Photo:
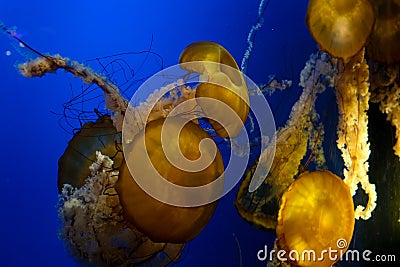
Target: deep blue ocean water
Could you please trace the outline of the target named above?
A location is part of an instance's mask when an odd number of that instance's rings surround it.
[[[0,105],[2,114],[0,138],[2,147],[0,152],[2,191],[0,195],[1,211],[0,234],[0,266],[78,266],[65,250],[63,242],[56,237],[59,225],[56,208],[58,194],[57,187],[57,162],[72,136],[59,125],[60,116],[53,114],[62,112],[62,104],[71,99],[71,88],[79,89],[83,82],[62,71],[39,78],[28,79],[20,75],[15,66],[31,56],[22,48],[15,49],[18,44],[4,34],[0,34]],[[42,53],[59,54],[81,62],[94,58],[128,52],[151,50],[161,56],[165,67],[177,64],[180,53],[190,43],[202,40],[209,40],[220,43],[229,50],[239,65],[247,47],[247,38],[250,28],[257,22],[258,0],[229,1],[225,0],[181,1],[72,1],[3,1],[0,8],[0,20],[6,27],[13,28],[21,39]],[[257,34],[246,74],[257,83],[267,82],[269,74],[280,78],[293,80],[293,86],[287,95],[279,101],[270,103],[279,126],[286,120],[290,109],[300,92],[298,87],[299,73],[310,54],[317,49],[305,25],[305,14],[308,1],[283,1],[271,0],[263,16],[264,24]],[[239,266],[239,252],[233,233],[241,245],[242,266],[265,266],[267,262],[259,262],[256,253],[266,245],[272,249],[274,235],[256,229],[240,218],[233,205],[237,188],[222,199],[213,217],[203,232],[187,245],[187,249],[177,266]],[[137,74],[138,78],[150,75],[158,68],[159,62],[151,57],[146,59],[146,66]],[[143,62],[143,56],[120,56],[136,66]]]

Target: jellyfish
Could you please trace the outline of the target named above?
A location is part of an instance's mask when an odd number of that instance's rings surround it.
[[[340,0],[325,1],[311,0],[308,5],[306,22],[311,34],[319,45],[321,50],[327,51],[331,56],[347,60],[365,47],[369,59],[387,64],[392,64],[400,61],[400,56],[397,47],[399,41],[400,31],[396,26],[400,20],[400,6],[397,0],[390,0],[386,1],[382,0],[377,1],[359,0],[344,1]]]
[[[326,50],[331,56],[342,58],[346,60],[361,50],[366,44],[368,38],[373,28],[375,19],[373,8],[368,0],[337,0],[327,1],[311,0],[308,5],[306,21],[309,29],[313,37],[318,43],[322,50]]]
[[[121,133],[116,129],[110,116],[106,115],[101,117],[94,123],[86,123],[74,136],[60,160],[59,179],[60,194],[59,212],[63,225],[60,235],[67,243],[74,255],[85,255],[87,261],[98,262],[103,260],[108,264],[128,265],[133,264],[165,265],[178,259],[185,243],[198,235],[205,226],[215,210],[217,202],[195,208],[174,207],[155,200],[144,192],[134,181],[126,165],[126,160],[133,160],[129,158],[122,159]],[[161,140],[156,141],[165,119],[156,119],[162,116],[159,109],[153,108],[150,122],[145,126],[146,132],[139,133],[135,140],[135,144],[141,144],[139,136],[146,136],[149,143],[145,148],[139,146],[133,151],[135,164],[143,167],[141,160],[137,153],[142,149],[155,157],[153,162],[161,171],[164,178],[183,185],[202,183],[221,175],[224,169],[221,156],[218,150],[215,159],[215,163],[203,172],[185,173],[171,165],[167,165],[168,161],[157,147],[161,147]],[[193,160],[199,156],[199,151],[197,146],[202,139],[210,137],[197,123],[189,122],[177,136],[184,155]],[[118,93],[118,88],[103,81],[99,75],[92,73],[92,79],[99,79],[98,84],[108,88],[106,93],[113,92],[105,98],[110,110],[126,110],[125,102]],[[172,96],[163,98],[161,108],[170,107],[171,103],[178,103],[187,97],[194,96],[186,90],[181,98],[173,100]],[[21,68],[24,72],[32,68],[36,71],[38,65],[30,63]],[[92,71],[85,67],[84,71],[79,68],[73,71],[88,73]],[[120,125],[118,115],[113,117],[115,125]],[[79,233],[84,233],[84,238],[79,239]],[[94,223],[85,224],[85,220],[90,220]],[[160,220],[160,216],[167,220]],[[39,62],[40,66],[46,65]]]
[[[166,204],[154,198],[141,189],[132,176],[125,162],[121,168],[120,177],[116,186],[124,210],[125,218],[142,232],[147,234],[153,241],[162,242],[183,243],[191,240],[201,232],[213,214],[218,202],[214,201],[209,204],[197,207],[178,207]],[[199,146],[200,142],[209,136],[201,127],[192,122],[187,123],[181,130],[179,134],[175,136],[176,130],[182,123],[177,117],[164,126],[165,119],[160,119],[149,122],[144,130],[138,134],[133,143],[126,161],[132,161],[139,166],[138,172],[142,172],[146,175],[153,171],[150,165],[154,165],[158,173],[164,178],[176,184],[183,186],[198,186],[210,183],[222,174],[224,170],[222,159],[219,151],[211,164],[201,171],[189,172],[176,167],[170,163],[163,149],[153,150],[153,148],[162,147],[162,140],[161,133],[163,129],[172,133],[168,139],[170,143],[178,142],[183,155],[188,159],[195,160],[206,155],[200,153]],[[174,138],[179,138],[175,142]]]
[[[276,132],[277,144],[277,152],[270,172],[265,178],[264,186],[254,193],[249,191],[249,178],[253,169],[249,169],[239,190],[235,204],[241,216],[255,225],[264,229],[275,229],[279,201],[282,195],[299,173],[299,167],[307,149],[307,144],[313,143],[312,121],[318,120],[314,107],[317,93],[322,93],[327,86],[335,90],[339,113],[339,122],[337,127],[338,147],[341,151],[345,167],[343,171],[344,180],[348,185],[354,196],[359,183],[369,197],[366,206],[359,205],[354,213],[356,218],[368,219],[375,208],[377,199],[375,186],[368,181],[368,158],[370,153],[367,128],[368,120],[367,112],[371,94],[375,101],[380,101],[382,111],[388,114],[388,118],[398,129],[396,102],[397,96],[390,97],[398,88],[395,82],[397,75],[394,69],[391,73],[392,90],[373,90],[374,84],[370,90],[369,77],[369,71],[364,51],[373,29],[377,29],[375,22],[376,13],[381,12],[388,6],[397,6],[393,3],[386,5],[378,3],[372,5],[367,1],[332,1],[328,3],[311,0],[308,6],[306,22],[312,35],[319,45],[320,49],[327,52],[312,56],[301,73],[300,84],[304,89],[297,103],[293,106],[292,111],[286,126]],[[264,155],[269,153],[267,148],[260,156],[260,162]],[[395,33],[390,41],[396,44]],[[394,146],[396,155],[398,145]]]
[[[59,231],[59,236],[64,242],[69,253],[79,262],[94,264],[101,266],[165,266],[172,262],[178,261],[185,244],[158,243],[153,241],[147,236],[133,226],[128,224],[123,215],[121,203],[116,189],[116,183],[119,178],[119,171],[114,166],[113,160],[97,150],[95,161],[89,166],[90,174],[85,180],[85,184],[78,188],[65,183],[59,196],[58,211],[62,226]]]
[[[311,0],[308,6],[306,23],[320,50],[311,55],[300,75],[301,96],[293,106],[288,121],[275,134],[276,150],[268,146],[262,150],[257,162],[248,169],[238,190],[235,205],[240,216],[258,228],[276,232],[278,247],[287,250],[308,248],[295,246],[299,237],[307,241],[301,243],[319,251],[336,244],[327,237],[336,238],[342,234],[347,245],[353,234],[354,219],[364,230],[364,237],[368,231],[376,237],[381,236],[386,220],[391,222],[385,235],[391,237],[390,245],[394,247],[399,244],[399,212],[398,171],[400,152],[400,90],[398,42],[398,34],[399,8],[398,1],[335,0],[325,1]],[[158,127],[167,121],[172,109],[187,105],[183,113],[202,113],[218,136],[228,139],[237,135],[242,129],[249,112],[248,90],[242,76],[237,73],[238,66],[227,50],[214,42],[197,42],[184,49],[179,60],[181,68],[201,76],[203,81],[194,89],[179,82],[157,89],[142,102],[130,104],[121,94],[118,87],[99,74],[79,63],[63,57],[38,54],[40,58],[20,65],[21,73],[28,77],[39,77],[62,68],[87,82],[97,84],[105,93],[106,105],[115,129],[114,135],[122,131],[128,113],[133,109],[139,116],[134,118],[127,144],[135,148],[147,142],[151,146],[139,150],[154,153],[149,159],[138,157],[145,162],[159,166],[159,172],[167,180],[174,180],[178,175],[167,173],[173,166],[163,161],[171,155],[159,153],[162,136]],[[71,239],[71,246],[77,246],[77,253],[103,258],[111,264],[113,256],[104,256],[96,243],[91,242],[93,235],[75,231],[77,227],[86,227],[83,222],[89,218],[97,225],[119,222],[118,228],[128,235],[126,239],[122,233],[117,241],[128,239],[134,243],[122,246],[134,260],[133,264],[144,264],[149,260],[167,256],[165,263],[179,258],[184,242],[193,239],[207,223],[215,208],[216,202],[194,207],[177,207],[156,199],[150,200],[148,209],[128,210],[148,196],[132,177],[128,164],[136,162],[132,151],[132,160],[125,155],[120,167],[116,159],[96,150],[88,154],[94,162],[89,167],[89,177],[71,180],[72,185],[61,188],[60,213],[66,225],[63,237],[83,238],[90,250]],[[336,95],[338,124],[336,130],[337,148],[341,154],[343,169],[330,172],[323,145],[325,129],[315,104],[328,89]],[[198,120],[191,117],[186,121],[190,131],[179,137],[178,142],[186,144],[193,134],[209,139],[208,133]],[[394,127],[377,136],[376,119],[370,114],[379,110]],[[161,214],[174,214],[176,221],[172,219],[158,232],[152,231],[161,224],[149,209],[159,210]],[[383,149],[379,146],[394,139],[393,153],[383,153],[395,167],[373,155]],[[217,155],[210,171],[209,181],[216,181],[222,166]],[[258,165],[268,165],[268,159],[276,153],[269,173],[260,176],[256,171]],[[188,216],[185,212],[198,216],[200,223],[186,226],[178,219]],[[239,119],[224,118],[223,106],[228,106]],[[305,231],[298,230],[295,223],[302,225],[307,218],[311,218],[310,228]],[[307,152],[306,166],[312,160],[317,171],[304,172]],[[296,209],[295,201],[311,206],[307,211]],[[253,43],[250,33],[245,64],[245,69]],[[111,237],[109,229],[100,227],[93,231]],[[198,150],[194,149],[185,156],[197,160]],[[316,235],[321,238],[323,245],[308,241]],[[344,228],[336,229],[336,219],[345,222]],[[252,184],[255,174],[261,186],[255,188]],[[165,233],[174,228],[180,233],[173,236]],[[146,105],[154,98],[158,98],[157,105]],[[323,212],[321,221],[315,218],[321,208]],[[180,123],[176,121],[169,126],[176,130]],[[265,7],[267,1],[260,1],[260,11]],[[212,103],[202,102],[202,98],[213,99]],[[308,266],[307,262],[293,262],[301,266]],[[260,27],[258,22],[252,29],[253,33]],[[87,176],[86,163],[84,171],[76,172]],[[377,206],[378,194],[384,196]],[[74,150],[76,143],[71,141],[70,148]],[[388,193],[382,189],[389,183]],[[131,240],[130,236],[139,236],[138,240]],[[69,178],[63,178],[62,184],[68,182]],[[197,149],[202,142],[196,139]],[[82,220],[75,220],[74,216],[81,216]],[[337,213],[332,213],[330,207],[334,207]],[[149,117],[140,116],[148,111]],[[333,196],[339,197],[333,204]],[[105,244],[113,243],[107,238]],[[320,222],[320,227],[311,228]],[[212,105],[217,101],[223,105]],[[328,266],[334,262],[323,262]],[[168,86],[175,87],[171,92]]]
[[[226,116],[218,102],[203,101],[209,98],[221,101],[226,104],[238,114],[243,124],[246,120],[249,112],[249,100],[248,91],[243,77],[235,60],[225,48],[216,43],[203,41],[194,43],[185,48],[180,56],[179,61],[183,68],[188,68],[189,71],[198,72],[199,74],[208,76],[208,82],[204,82],[197,86],[196,93],[197,102],[206,115],[212,115],[217,118],[209,120],[218,135],[224,138],[231,137],[235,137],[239,134],[243,127],[240,123],[235,123],[231,116]],[[189,65],[181,63],[196,62],[198,63]],[[206,62],[216,62],[221,65],[210,64]],[[225,127],[218,122],[216,120],[223,122]],[[232,134],[229,136],[228,131]]]
[[[58,175],[58,188],[60,193],[65,183],[77,188],[82,187],[85,183],[86,178],[90,176],[89,166],[96,161],[96,152],[98,151],[105,155],[110,155],[110,157],[114,162],[115,168],[119,168],[122,162],[122,154],[118,146],[121,142],[121,137],[113,125],[110,115],[103,115],[94,122],[88,122],[83,125],[79,131],[75,133],[73,137],[69,142],[65,151],[59,160]]]
[[[211,217],[218,202],[213,196],[222,194],[224,165],[219,151],[207,132],[200,126],[198,121],[191,114],[197,105],[206,116],[217,134],[223,132],[225,137],[232,138],[239,134],[248,113],[248,106],[241,106],[240,94],[248,98],[244,80],[233,58],[221,45],[211,42],[197,42],[186,47],[180,57],[180,68],[189,72],[208,76],[196,86],[194,94],[188,93],[192,90],[179,81],[175,85],[167,86],[156,92],[140,105],[135,107],[135,99],[131,101],[126,113],[123,129],[124,151],[125,160],[122,166],[117,188],[127,220],[155,241],[162,242],[183,243],[191,240],[201,232]],[[185,196],[176,191],[183,188],[167,187],[170,185],[155,182],[159,177],[178,186],[200,188],[208,184],[216,183],[216,187],[206,188],[201,194],[193,192]],[[234,119],[230,119],[229,111],[223,113],[224,117],[218,117],[222,110],[219,101],[227,107],[231,107]],[[152,104],[151,101],[172,88],[168,97],[161,97],[156,102],[163,104]],[[185,114],[186,120],[179,116],[169,116],[175,112]],[[200,204],[195,204],[189,199],[196,199],[196,196],[201,197]],[[145,124],[137,123],[136,117]],[[201,167],[205,161],[211,162]],[[172,198],[180,199],[177,203]],[[231,65],[236,66],[233,72]],[[198,93],[204,90],[209,93]],[[231,90],[239,91],[231,94]],[[220,95],[228,97],[220,99]],[[236,86],[238,82],[242,87]],[[145,108],[140,111],[140,106]]]
[[[343,180],[329,171],[320,171],[304,172],[294,181],[283,195],[281,201],[277,223],[276,232],[279,247],[287,252],[286,255],[288,261],[299,266],[332,266],[348,248],[353,234],[354,224],[354,206],[352,197],[348,186]],[[321,261],[320,257],[323,251],[328,251],[330,250],[336,250],[330,257],[324,257]],[[298,255],[290,254],[291,251],[296,251]],[[314,253],[306,255],[309,251]]]

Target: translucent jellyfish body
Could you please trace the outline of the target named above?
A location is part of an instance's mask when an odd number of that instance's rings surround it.
[[[206,115],[215,117],[215,119],[208,119],[219,136],[226,138],[233,138],[237,136],[243,128],[242,124],[246,121],[249,111],[249,98],[246,84],[237,64],[234,59],[226,49],[217,43],[205,41],[193,43],[184,49],[180,57],[179,61],[182,67],[192,72],[196,72],[205,77],[207,81],[200,84],[196,90],[196,98],[199,105]],[[210,98],[215,99],[229,106],[239,117],[242,123],[237,123],[235,117],[226,115],[222,103],[206,101]],[[221,64],[209,64],[206,62],[215,62]],[[183,64],[181,63],[196,62],[195,64]]]
[[[199,186],[210,183],[223,174],[224,168],[221,155],[217,149],[201,149],[200,143],[209,137],[207,133],[197,125],[192,122],[185,124],[178,116],[169,120],[159,119],[148,123],[145,129],[138,134],[131,145],[125,159],[138,166],[131,174],[126,164],[123,164],[117,185],[117,189],[124,209],[125,218],[154,241],[163,242],[183,243],[192,239],[200,233],[209,221],[217,205],[215,201],[209,204],[196,207],[178,207],[166,204],[154,198],[141,189],[131,176],[145,176],[148,183],[152,183],[152,179],[157,179],[158,174],[160,179],[165,179],[175,185],[190,187]],[[168,158],[167,153],[182,153],[182,156],[191,161],[207,158],[211,163],[201,170],[193,171],[188,171],[172,164]],[[180,198],[179,194],[172,195],[171,192],[154,184],[153,188],[157,187],[164,198]],[[162,131],[168,132],[167,142],[162,141]],[[208,154],[210,150],[216,155]],[[222,192],[222,185],[219,191]],[[179,129],[183,123],[183,128]]]
[[[400,39],[400,30],[397,26],[400,22],[400,3],[396,0],[331,0],[327,1],[315,0],[310,0],[308,7],[306,21],[311,34],[322,50],[326,51],[334,57],[342,58],[346,61],[366,46],[368,58],[381,63],[390,64],[396,63],[400,61],[400,53],[398,48],[398,44]]]
[[[361,50],[365,45],[369,36],[372,31],[375,19],[374,12],[372,7],[368,0],[330,0],[326,1],[322,0],[310,0],[308,7],[306,21],[311,34],[322,50],[326,51],[334,57],[342,58],[346,60]]]
[[[354,226],[354,206],[349,187],[339,177],[328,171],[315,171],[301,174],[291,185],[282,197],[281,202],[276,230],[280,248],[284,249],[287,253],[286,257],[296,265],[303,266],[330,266],[340,259],[341,255],[346,251],[352,237]],[[295,251],[299,254],[290,254],[290,251]],[[335,250],[334,252],[326,253],[331,250]]]
[[[114,167],[118,168],[121,164],[123,158],[121,151],[118,151],[118,146],[121,142],[121,134],[117,132],[109,115],[105,115],[98,118],[96,122],[87,122],[82,127],[69,142],[64,154],[60,158],[58,162],[58,188],[60,193],[65,183],[73,186],[79,188],[85,184],[85,180],[90,176],[90,172],[89,168],[92,163],[96,161],[96,151],[100,151],[103,155],[108,155],[114,160]]]

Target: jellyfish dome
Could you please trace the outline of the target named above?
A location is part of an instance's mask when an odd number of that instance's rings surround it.
[[[287,252],[287,259],[295,264],[299,266],[330,266],[340,259],[341,255],[346,251],[353,234],[354,222],[354,206],[352,197],[348,186],[339,177],[328,171],[314,171],[303,173],[296,179],[282,196],[277,225],[276,230],[279,246]],[[324,253],[334,249],[333,257]],[[289,253],[296,250],[296,255]],[[310,251],[314,252],[309,255]]]
[[[201,171],[189,172],[176,167],[169,162],[162,144],[162,131],[170,132],[168,139],[169,145],[177,142],[183,155],[188,159],[195,160],[202,156],[199,147],[200,141],[209,138],[208,134],[193,122],[186,123],[176,136],[183,119],[174,118],[165,125],[165,119],[159,119],[149,122],[146,126],[135,138],[125,159],[138,167],[131,173],[126,163],[122,165],[117,187],[126,219],[142,232],[147,234],[151,240],[158,242],[184,243],[191,240],[201,232],[211,217],[217,205],[217,201],[197,207],[178,207],[166,204],[154,198],[141,189],[131,175],[139,175],[152,177],[153,165],[161,177],[175,184],[188,187],[199,186],[210,183],[223,174],[224,168],[221,155],[218,150],[211,164]],[[168,197],[169,191],[164,189],[162,193],[164,197]]]
[[[214,42],[203,41],[193,43],[186,47],[180,56],[179,62],[183,68],[193,72],[197,72],[201,75],[208,76],[208,81],[204,82],[197,86],[196,91],[196,98],[199,105],[206,115],[211,115],[216,118],[209,120],[218,135],[224,138],[231,138],[235,137],[239,134],[243,127],[242,123],[235,123],[235,120],[222,109],[223,105],[216,101],[212,102],[208,101],[209,98],[215,99],[224,103],[233,109],[243,123],[246,121],[249,113],[249,101],[248,90],[243,77],[236,62],[230,53],[221,45]],[[225,124],[223,127],[217,120]],[[184,64],[189,62],[193,64]],[[206,62],[212,62],[211,64]],[[228,134],[229,130],[231,134]]]
[[[345,60],[359,52],[365,45],[372,31],[375,19],[373,8],[368,0],[310,0],[308,7],[306,21],[309,29],[313,37],[320,46],[321,49],[326,51],[333,56],[345,59]]]

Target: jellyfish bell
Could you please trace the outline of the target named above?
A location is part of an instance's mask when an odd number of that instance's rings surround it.
[[[185,244],[158,243],[153,241],[147,236],[128,222],[123,216],[120,198],[115,188],[119,176],[118,169],[122,163],[123,156],[119,146],[121,141],[121,133],[116,130],[109,115],[103,115],[94,122],[86,122],[74,136],[59,161],[59,172],[58,185],[60,193],[60,201],[58,205],[59,217],[63,225],[58,234],[66,243],[66,248],[80,261],[94,263],[104,266],[105,261],[108,265],[119,266],[142,266],[141,264],[164,266],[179,259]]]
[[[249,111],[249,99],[247,86],[242,74],[236,62],[230,53],[223,47],[219,44],[207,41],[193,43],[186,47],[180,56],[179,61],[181,68],[185,69],[190,72],[197,72],[207,81],[198,85],[196,91],[196,98],[199,105],[207,116],[212,116],[217,119],[208,119],[219,136],[225,138],[236,138],[243,128],[243,125],[247,118]],[[223,106],[214,101],[206,101],[207,98],[215,99],[224,103],[232,109],[232,115],[228,114],[222,110]],[[236,114],[240,117],[241,123],[236,121]]]
[[[357,53],[365,46],[374,26],[375,18],[374,12],[372,7],[368,0],[310,0],[308,6],[306,18],[306,23],[314,40],[319,44],[321,50],[326,51],[334,57],[342,58],[346,61]]]
[[[94,122],[86,122],[79,131],[75,133],[73,137],[69,142],[67,147],[58,162],[58,189],[60,194],[65,183],[74,187],[79,188],[84,185],[86,180],[90,175],[89,166],[96,161],[96,152],[99,151],[105,155],[110,155],[114,161],[114,165],[117,169],[121,164],[123,156],[117,145],[121,143],[121,134],[117,131],[113,125],[113,121],[109,115],[102,115]]]
[[[330,266],[340,259],[340,256],[344,254],[352,237],[354,226],[354,206],[349,187],[338,177],[329,171],[320,171],[306,172],[302,174],[296,179],[282,196],[277,225],[276,232],[280,248],[289,253],[291,251],[297,251],[300,256],[293,263],[299,266]],[[311,251],[315,252],[315,258],[308,258],[303,256],[305,251]],[[335,250],[338,252],[332,258],[325,252],[331,250]]]
[[[224,168],[220,152],[216,148],[211,164],[199,171],[190,171],[174,166],[167,157],[165,150],[175,153],[180,153],[191,162],[206,156],[208,149],[201,150],[201,142],[210,138],[201,127],[190,121],[182,127],[182,119],[175,117],[168,121],[168,125],[164,126],[165,118],[150,121],[142,131],[136,135],[126,155],[125,161],[132,162],[129,166],[124,162],[121,167],[117,188],[124,211],[124,217],[138,229],[157,242],[184,243],[196,237],[205,227],[212,215],[217,205],[217,200],[208,204],[195,207],[180,207],[167,204],[151,196],[139,186],[134,177],[145,177],[148,183],[152,183],[153,179],[161,178],[179,186],[192,187],[198,187],[212,182],[223,174]],[[154,184],[153,189],[158,190],[162,197],[169,198],[178,198],[185,197],[173,192]],[[165,144],[162,139],[162,132],[174,133],[168,137],[169,143]],[[174,147],[176,141],[180,144]],[[132,169],[132,165],[137,167]],[[175,135],[176,130],[179,134]]]
[[[185,48],[181,54],[179,58],[179,63],[191,62],[194,61],[203,61],[218,62],[236,69],[240,69],[234,59],[231,55],[224,47],[217,43],[209,41],[200,41],[192,43]],[[193,69],[192,67],[192,71],[199,72],[203,71],[199,69]]]

